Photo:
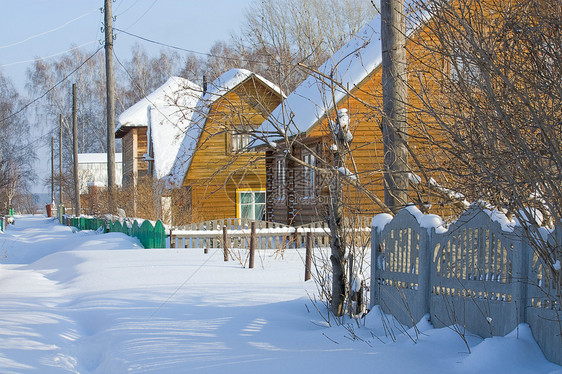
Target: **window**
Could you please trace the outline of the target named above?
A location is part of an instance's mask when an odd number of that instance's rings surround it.
[[[453,54],[451,62],[451,68],[450,72],[451,80],[468,84],[473,85],[477,84],[481,79],[481,72],[472,55],[467,54],[467,51],[461,52],[458,51]]]
[[[251,140],[251,134],[252,128],[248,126],[236,126],[230,134],[230,153],[236,153],[246,151],[249,144]]]
[[[265,220],[266,192],[262,190],[256,191],[238,191],[238,214],[239,218],[245,218],[257,220]]]
[[[316,177],[314,169],[310,167],[304,166],[303,177],[303,197],[315,197],[315,177]],[[311,154],[303,154],[303,161],[308,165],[315,166],[315,156]]]
[[[281,158],[276,160],[276,184],[275,188],[276,194],[276,198],[279,200],[284,200],[286,197],[286,158]]]

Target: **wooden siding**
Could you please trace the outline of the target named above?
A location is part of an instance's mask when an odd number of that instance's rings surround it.
[[[142,176],[147,175],[147,163],[142,160],[142,156],[147,152],[147,127],[135,127],[130,129],[122,136],[123,158],[123,187],[132,187],[136,186],[139,177]]]
[[[134,139],[134,131],[128,131],[122,138],[122,147],[123,179],[123,186],[128,187],[134,185],[134,181],[133,164],[134,156],[133,158],[134,150],[133,152],[135,142]]]
[[[143,155],[147,153],[148,149],[147,138],[147,127],[140,127],[136,129],[137,135],[137,143],[136,162],[136,166],[139,179],[140,177],[148,175],[148,163],[143,160]]]
[[[192,196],[192,218],[193,222],[237,216],[236,195],[237,190],[242,189],[265,190],[265,158],[263,152],[249,152],[231,153],[230,148],[230,142],[231,132],[242,125],[259,126],[269,114],[280,102],[280,96],[269,88],[254,78],[250,78],[215,102],[210,109],[204,130],[200,138],[189,169],[183,182],[183,186],[191,186]]]

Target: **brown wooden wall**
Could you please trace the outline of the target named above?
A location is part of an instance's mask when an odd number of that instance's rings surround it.
[[[142,156],[147,152],[147,127],[133,127],[122,137],[123,157],[123,186],[126,187],[133,186],[137,178],[147,174],[147,163],[142,160]]]
[[[189,169],[183,183],[184,186],[191,186],[192,200],[192,222],[221,218],[236,217],[236,189],[258,189],[265,190],[265,158],[263,152],[252,152],[234,153],[230,152],[230,131],[244,123],[256,127],[260,125],[274,108],[280,103],[280,96],[256,79],[252,78],[237,87],[215,102],[211,107],[206,124],[199,141]]]

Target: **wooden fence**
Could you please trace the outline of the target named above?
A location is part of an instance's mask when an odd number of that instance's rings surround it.
[[[472,207],[446,230],[427,229],[420,224],[421,213],[406,209],[399,212],[381,231],[375,226],[372,231],[371,270],[371,303],[379,305],[384,311],[392,314],[402,323],[411,326],[429,312],[433,326],[439,327],[456,324],[482,336],[504,335],[514,330],[519,323],[525,322],[529,324],[538,343],[549,360],[562,364],[562,312],[557,300],[560,292],[560,274],[552,273],[531,248],[520,227],[505,228],[479,207]],[[556,228],[546,239],[554,249],[553,256],[561,257],[562,231]]]
[[[119,232],[139,239],[144,248],[166,248],[166,231],[160,219],[153,225],[151,222],[146,220],[139,224],[136,220],[132,222],[115,220],[116,221],[96,218],[78,217],[63,216],[63,222],[68,226],[73,226],[80,230],[103,230],[103,232]]]
[[[226,241],[228,248],[235,249],[248,249],[251,237],[251,223],[255,222],[256,228],[255,233],[256,249],[271,249],[302,248],[306,246],[306,233],[311,233],[314,245],[318,247],[330,247],[330,230],[325,222],[316,222],[296,227],[282,224],[264,221],[254,221],[249,219],[229,218],[225,219],[207,221],[183,226],[172,229],[170,233],[170,246],[178,248],[222,248],[225,237],[224,229],[226,228]],[[357,230],[353,230],[353,236],[350,231],[350,240],[358,241],[359,235],[363,241],[370,241],[370,220],[361,220]]]

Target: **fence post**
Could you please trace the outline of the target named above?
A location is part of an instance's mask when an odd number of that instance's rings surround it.
[[[305,281],[307,281],[311,279],[311,267],[312,245],[312,232],[307,232],[306,241],[306,249],[305,270]]]
[[[176,244],[175,240],[173,236],[173,231],[171,227],[170,229],[170,248],[176,248]]]
[[[419,259],[418,290],[421,294],[422,308],[425,313],[431,313],[430,308],[431,303],[432,283],[431,277],[433,264],[433,251],[437,243],[435,241],[437,238],[435,229],[433,226],[430,231],[420,226],[420,236],[419,251],[418,255]]]
[[[380,234],[377,227],[371,225],[371,277],[370,300],[370,306],[371,308],[379,302],[378,298],[379,296],[378,289],[378,259],[380,247]]]
[[[513,288],[513,297],[516,310],[515,309],[517,325],[526,321],[527,292],[527,288],[529,269],[529,247],[522,228],[516,231],[516,236],[520,238],[519,248],[513,248],[512,257],[513,274],[511,283]]]
[[[250,269],[254,268],[254,263],[256,239],[256,225],[255,221],[252,221],[251,224],[250,245],[249,263],[249,267]]]
[[[227,261],[228,261],[229,254],[228,251],[228,242],[227,227],[225,226],[223,226],[223,254],[225,263]]]

